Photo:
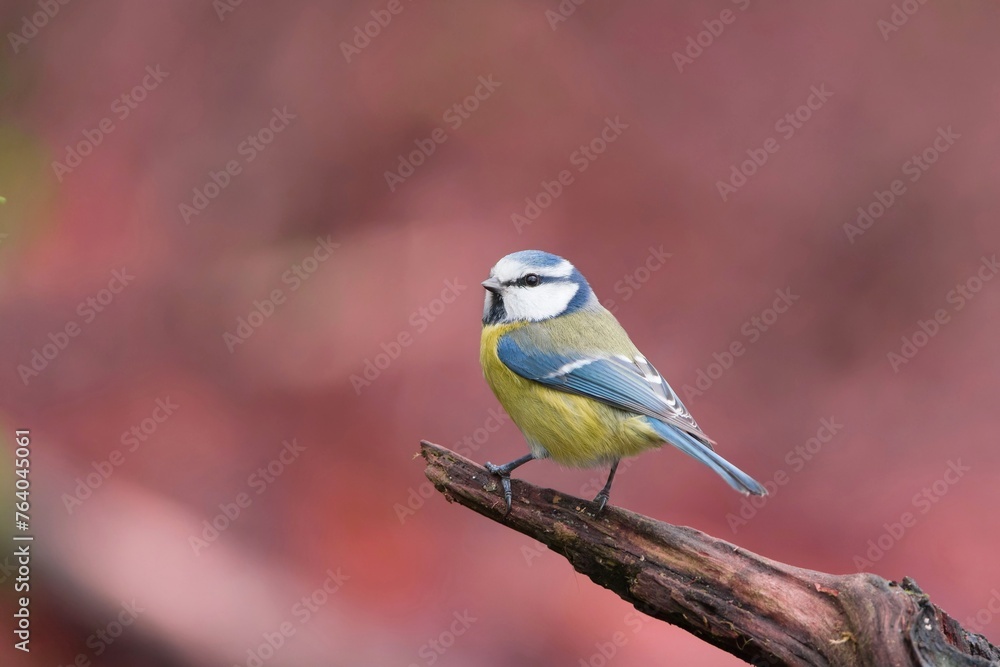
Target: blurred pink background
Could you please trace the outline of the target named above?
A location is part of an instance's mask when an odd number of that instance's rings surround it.
[[[432,493],[415,456],[420,438],[457,448],[480,461],[505,462],[527,451],[517,428],[503,420],[477,365],[483,280],[496,259],[514,250],[540,247],[575,262],[730,460],[773,489],[765,504],[751,508],[708,470],[674,451],[651,452],[620,473],[611,503],[673,523],[692,526],[774,559],[829,572],[871,571],[896,581],[908,574],[964,625],[1000,642],[999,452],[996,425],[1000,372],[998,177],[1000,90],[996,3],[683,3],[337,3],[7,2],[0,13],[6,38],[0,58],[0,400],[3,543],[13,546],[14,429],[31,429],[32,653],[13,650],[14,577],[7,545],[0,552],[5,664],[196,665],[736,665],[740,661],[664,623],[650,621],[547,550]],[[516,476],[590,498],[607,471],[570,471],[542,461]]]

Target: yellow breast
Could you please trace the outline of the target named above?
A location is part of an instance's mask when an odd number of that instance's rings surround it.
[[[589,398],[556,390],[518,376],[498,358],[497,345],[501,336],[529,324],[517,323],[484,326],[481,339],[481,363],[486,380],[501,404],[524,435],[536,457],[546,454],[559,463],[570,466],[587,467],[601,465],[611,460],[634,455],[659,445],[662,441],[641,417]]]

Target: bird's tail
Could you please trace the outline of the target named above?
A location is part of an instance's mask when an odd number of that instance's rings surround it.
[[[768,494],[763,486],[748,475],[727,461],[709,447],[692,436],[671,425],[651,418],[646,418],[650,425],[664,440],[678,449],[711,468],[727,482],[734,489],[742,493],[762,496]]]

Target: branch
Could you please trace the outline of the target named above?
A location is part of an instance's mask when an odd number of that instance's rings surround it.
[[[905,577],[900,585],[871,574],[833,575],[794,567],[765,558],[690,528],[671,525],[611,506],[595,518],[590,502],[513,479],[514,505],[507,517],[497,478],[476,463],[437,445],[422,441],[420,451],[426,462],[425,475],[446,498],[533,538],[566,558],[576,570],[619,595],[645,614],[677,626],[738,657],[758,665],[793,665],[933,667],[988,667],[1000,660],[1000,650],[981,636],[968,631],[933,604],[912,580]]]

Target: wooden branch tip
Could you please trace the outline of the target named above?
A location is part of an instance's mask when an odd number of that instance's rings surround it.
[[[897,584],[872,574],[834,575],[795,567],[766,558],[696,530],[662,522],[610,505],[597,517],[591,502],[513,478],[513,506],[507,515],[498,478],[473,461],[433,443],[422,441],[420,452],[426,462],[425,475],[449,502],[457,503],[507,527],[534,538],[567,559],[575,569],[650,616],[672,624],[754,665],[818,665],[852,667],[987,667],[1000,664],[1000,650],[982,636],[967,630],[935,605],[910,578]]]

